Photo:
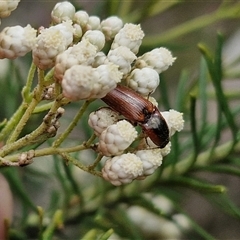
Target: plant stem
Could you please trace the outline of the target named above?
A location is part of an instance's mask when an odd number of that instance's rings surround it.
[[[84,171],[88,172],[96,176],[101,177],[102,177],[102,173],[98,171],[93,170],[95,169],[90,169],[89,167],[84,165],[74,158],[67,153],[60,153],[60,154],[64,159],[67,163],[69,162],[76,166]]]
[[[10,153],[30,144],[41,142],[49,138],[49,132],[48,134],[47,129],[51,123],[51,119],[53,119],[57,110],[61,105],[62,107],[62,102],[63,96],[59,95],[52,106],[50,110],[46,116],[47,118],[47,122],[43,121],[39,127],[37,129],[21,138],[19,140],[8,143],[0,149],[0,156],[3,157]],[[30,113],[32,108],[31,107],[29,111]],[[22,125],[25,122],[23,121]],[[22,120],[24,117],[23,115]],[[21,122],[20,120],[19,125]]]
[[[31,94],[31,90],[34,76],[36,69],[36,65],[33,63],[32,63],[29,70],[26,84],[24,88],[22,90],[22,96],[25,102],[31,102],[31,98],[32,98]]]
[[[93,100],[88,100],[84,102],[84,103],[78,112],[75,116],[73,120],[69,125],[65,131],[54,141],[53,145],[54,147],[58,147],[67,137],[72,131],[77,124],[79,120],[82,116],[88,106]]]
[[[62,210],[57,210],[54,215],[52,221],[48,226],[44,232],[43,231],[42,239],[47,240],[51,240],[53,237],[54,231],[57,227],[59,229],[63,228],[63,214]]]
[[[35,89],[34,91],[34,95],[24,114],[23,115],[9,138],[7,141],[7,143],[12,143],[17,140],[17,139],[19,136],[34,110],[38,103],[41,101],[43,88],[44,86],[44,81],[43,83],[44,77],[44,73],[42,70],[38,69],[38,79],[39,83]],[[29,82],[31,82],[30,79]],[[28,86],[27,89],[29,88]],[[27,102],[26,103],[27,105]]]
[[[13,130],[18,122],[19,122],[21,118],[25,111],[26,111],[27,107],[26,103],[22,103],[14,114],[9,121],[8,120],[5,126],[2,130],[0,134],[0,141],[5,139]]]
[[[7,144],[12,143],[17,139],[27,122],[36,106],[38,103],[38,102],[34,97],[32,101],[24,113],[17,125],[14,129],[14,130],[10,137],[8,138],[7,143]]]
[[[230,151],[238,153],[240,152],[240,142],[239,142],[233,146],[234,142],[230,141],[217,147],[212,152],[212,148],[202,153],[197,156],[196,161],[194,167],[206,166],[210,164],[211,163],[219,161],[223,159],[228,155]],[[172,171],[172,167],[170,166],[165,168],[163,171],[161,176],[162,180],[172,179],[171,178],[172,174],[177,175],[183,175],[189,168],[189,164],[191,164],[193,156],[193,154],[192,154],[178,163],[177,163],[174,169],[174,174]]]

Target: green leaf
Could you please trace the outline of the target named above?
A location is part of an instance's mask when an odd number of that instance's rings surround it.
[[[207,86],[208,72],[206,63],[202,57],[201,59],[200,65],[199,82],[199,99],[201,106],[201,129],[199,134],[199,138],[200,142],[201,140],[205,134],[205,130],[207,126],[207,99]]]
[[[83,239],[90,240],[94,240],[98,239],[99,231],[98,229],[94,229],[94,228],[90,230],[82,237],[80,238]]]
[[[176,94],[175,99],[175,106],[178,111],[183,112],[185,110],[184,107],[188,99],[189,95],[187,94],[186,93],[187,90],[186,87],[189,81],[189,72],[185,70],[184,69],[181,73],[180,79],[179,80]]]
[[[221,209],[221,211],[222,211],[235,218],[238,220],[240,220],[240,208],[231,200],[227,194],[220,194],[216,195],[207,195],[207,198]]]
[[[212,165],[208,166],[198,167],[197,170],[202,171],[206,171],[219,173],[223,173],[228,174],[233,176],[234,175],[240,177],[240,167],[235,165],[233,166],[232,166],[228,164],[220,164],[216,165]],[[239,159],[238,160],[239,162]]]
[[[234,141],[236,142],[237,135],[238,128],[235,122],[233,115],[230,110],[227,99],[224,94],[223,89],[221,84],[222,76],[222,71],[221,54],[223,42],[223,38],[219,33],[218,38],[218,43],[215,56],[207,49],[207,47],[202,44],[198,45],[200,50],[204,57],[206,61],[213,85],[214,85],[217,98],[217,102],[219,106],[224,114],[231,129]]]
[[[200,144],[198,138],[197,129],[196,108],[196,97],[192,95],[190,98],[190,122],[192,135],[193,147],[193,155],[192,160],[189,165],[189,169],[190,168],[193,166],[197,159],[198,153],[199,155],[200,148]]]
[[[225,186],[221,185],[214,185],[200,179],[189,177],[180,176],[178,177],[174,177],[168,180],[167,183],[169,183],[173,184],[177,186],[181,186],[192,189],[193,190],[198,191],[202,193],[224,193],[226,190]]]
[[[63,214],[61,210],[57,210],[55,213],[51,222],[45,230],[42,235],[42,239],[46,240],[50,240],[53,239],[54,231],[57,229],[61,229],[63,226]]]
[[[21,201],[23,205],[24,206],[28,208],[29,208],[35,212],[38,212],[37,206],[35,205],[29,197],[27,192],[19,176],[18,169],[16,168],[10,168],[3,171],[3,172],[5,176],[8,180],[10,184],[12,190]]]
[[[112,229],[110,229],[106,232],[101,236],[100,236],[99,240],[105,240],[109,239],[109,238],[114,232],[114,230]]]

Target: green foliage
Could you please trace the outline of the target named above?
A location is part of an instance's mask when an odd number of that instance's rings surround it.
[[[31,65],[26,83],[22,89],[23,80],[16,79],[23,75],[18,73],[18,64],[10,66],[7,76],[0,80],[0,90],[4,99],[1,104],[0,140],[5,144],[0,150],[0,172],[4,174],[8,181],[20,207],[8,232],[9,239],[108,239],[113,233],[124,239],[153,239],[154,235],[143,230],[138,224],[134,223],[128,213],[128,209],[138,206],[139,210],[148,212],[153,219],[158,218],[160,230],[160,222],[179,230],[184,238],[215,239],[211,235],[190,216],[182,202],[188,192],[200,195],[221,211],[240,222],[240,209],[230,196],[224,183],[217,183],[210,179],[205,179],[204,174],[209,176],[214,173],[220,176],[225,175],[240,177],[240,127],[239,123],[240,111],[239,105],[232,107],[232,100],[239,100],[240,94],[232,95],[223,85],[227,80],[228,69],[224,69],[222,60],[223,37],[216,33],[216,49],[213,50],[204,43],[197,44],[201,54],[197,74],[192,78],[192,69],[185,65],[179,77],[174,83],[174,96],[166,75],[161,76],[160,101],[164,109],[174,108],[184,113],[185,123],[185,131],[172,137],[172,149],[157,172],[144,181],[136,181],[123,187],[114,187],[102,180],[99,165],[102,156],[91,153],[96,136],[92,136],[86,122],[89,112],[96,109],[102,103],[89,101],[82,102],[68,106],[68,102],[60,93],[60,85],[55,91],[57,98],[53,101],[41,101],[42,90],[53,83],[53,72],[46,73]],[[240,3],[224,1],[215,11],[197,17],[163,32],[146,36],[141,51],[169,44],[174,46],[178,39],[198,30],[206,28],[210,24],[240,17]],[[95,11],[103,15],[117,15],[126,21],[141,22],[164,13],[179,5],[187,4],[187,1],[124,1],[108,0]],[[46,131],[51,121],[57,118],[57,109],[63,105],[71,115],[71,119],[60,119],[66,127],[59,134],[55,136]],[[152,200],[159,196],[166,198],[171,207],[168,211],[161,203]],[[34,149],[34,164],[30,158],[23,162],[19,160],[22,153],[31,154]],[[209,105],[210,100],[216,104],[216,119],[212,120],[210,115],[212,110]],[[185,217],[186,226],[174,218],[176,212]],[[87,140],[80,144],[78,138],[71,137],[74,129],[79,138]],[[29,122],[39,123],[35,128],[28,127]],[[162,229],[162,238],[166,240],[166,229]],[[13,168],[10,166],[22,166],[30,164],[25,168]],[[22,103],[19,104],[20,92],[22,93]],[[38,82],[33,81],[37,74]],[[46,121],[41,121],[44,114]],[[227,132],[227,138],[222,136]],[[152,219],[145,219],[145,223]]]

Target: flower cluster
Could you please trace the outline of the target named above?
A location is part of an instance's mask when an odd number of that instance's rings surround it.
[[[35,29],[29,25],[25,27],[18,26],[8,27],[2,30],[0,34],[0,58],[6,58],[13,59],[20,56],[24,56],[27,52],[32,52],[33,62],[40,70],[47,70],[54,69],[54,79],[61,84],[63,96],[72,101],[87,99],[103,98],[119,84],[124,85],[156,104],[156,100],[150,96],[160,84],[159,74],[169,68],[175,60],[170,51],[164,47],[156,48],[151,51],[139,56],[138,53],[144,37],[144,33],[139,24],[125,23],[118,17],[112,16],[102,20],[96,16],[90,16],[83,10],[76,11],[75,7],[67,0],[56,4],[51,13],[52,22],[50,27]],[[137,150],[127,151],[138,138],[138,133],[134,125],[126,119],[121,118],[119,114],[107,108],[102,108],[89,115],[89,123],[98,138],[97,151],[103,155],[109,157],[106,161],[102,170],[103,177],[115,185],[119,185],[130,182],[135,179],[142,179],[151,174],[161,165],[163,157],[170,153],[171,142],[163,149],[156,147],[148,138],[137,146]],[[161,113],[167,122],[171,137],[176,131],[181,131],[183,127],[183,119],[182,114],[174,110]],[[52,99],[52,85],[44,96],[44,99]],[[10,4],[5,9],[6,15],[15,8]],[[19,2],[9,0],[8,2]]]
[[[136,205],[131,206],[125,209],[128,216],[133,222],[141,231],[142,235],[147,236],[151,236],[151,239],[180,239],[183,237],[182,233],[191,230],[191,225],[190,221],[184,214],[180,213],[176,213],[173,202],[167,197],[163,195],[155,195],[147,193],[142,196],[153,205],[155,209],[159,211],[161,215],[152,212],[143,207]]]
[[[90,114],[88,122],[91,127],[93,128],[95,133],[99,138],[98,151],[107,157],[111,157],[106,160],[102,169],[103,178],[108,181],[117,186],[131,182],[134,180],[141,180],[154,173],[157,168],[161,166],[163,158],[171,152],[171,141],[162,149],[156,146],[149,137],[143,139],[138,146],[137,150],[133,150],[132,153],[126,152],[129,147],[137,138],[137,133],[134,126],[126,120],[122,120],[119,114],[106,107],[98,110]],[[163,114],[167,123],[169,130],[169,135],[172,136],[177,131],[181,131],[184,125],[183,114],[172,109],[161,113]]]
[[[8,17],[11,13],[13,11],[17,8],[18,4],[21,1],[19,0],[6,0],[4,1],[0,1],[0,19],[3,18]]]

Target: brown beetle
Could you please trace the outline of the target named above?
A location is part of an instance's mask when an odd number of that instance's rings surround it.
[[[102,100],[114,110],[118,112],[122,115],[127,119],[134,123],[136,123],[141,126],[143,130],[147,135],[155,144],[161,148],[165,147],[169,141],[169,132],[168,125],[156,106],[155,106],[148,100],[144,98],[140,95],[134,91],[122,85],[118,85],[118,86],[106,95]]]

